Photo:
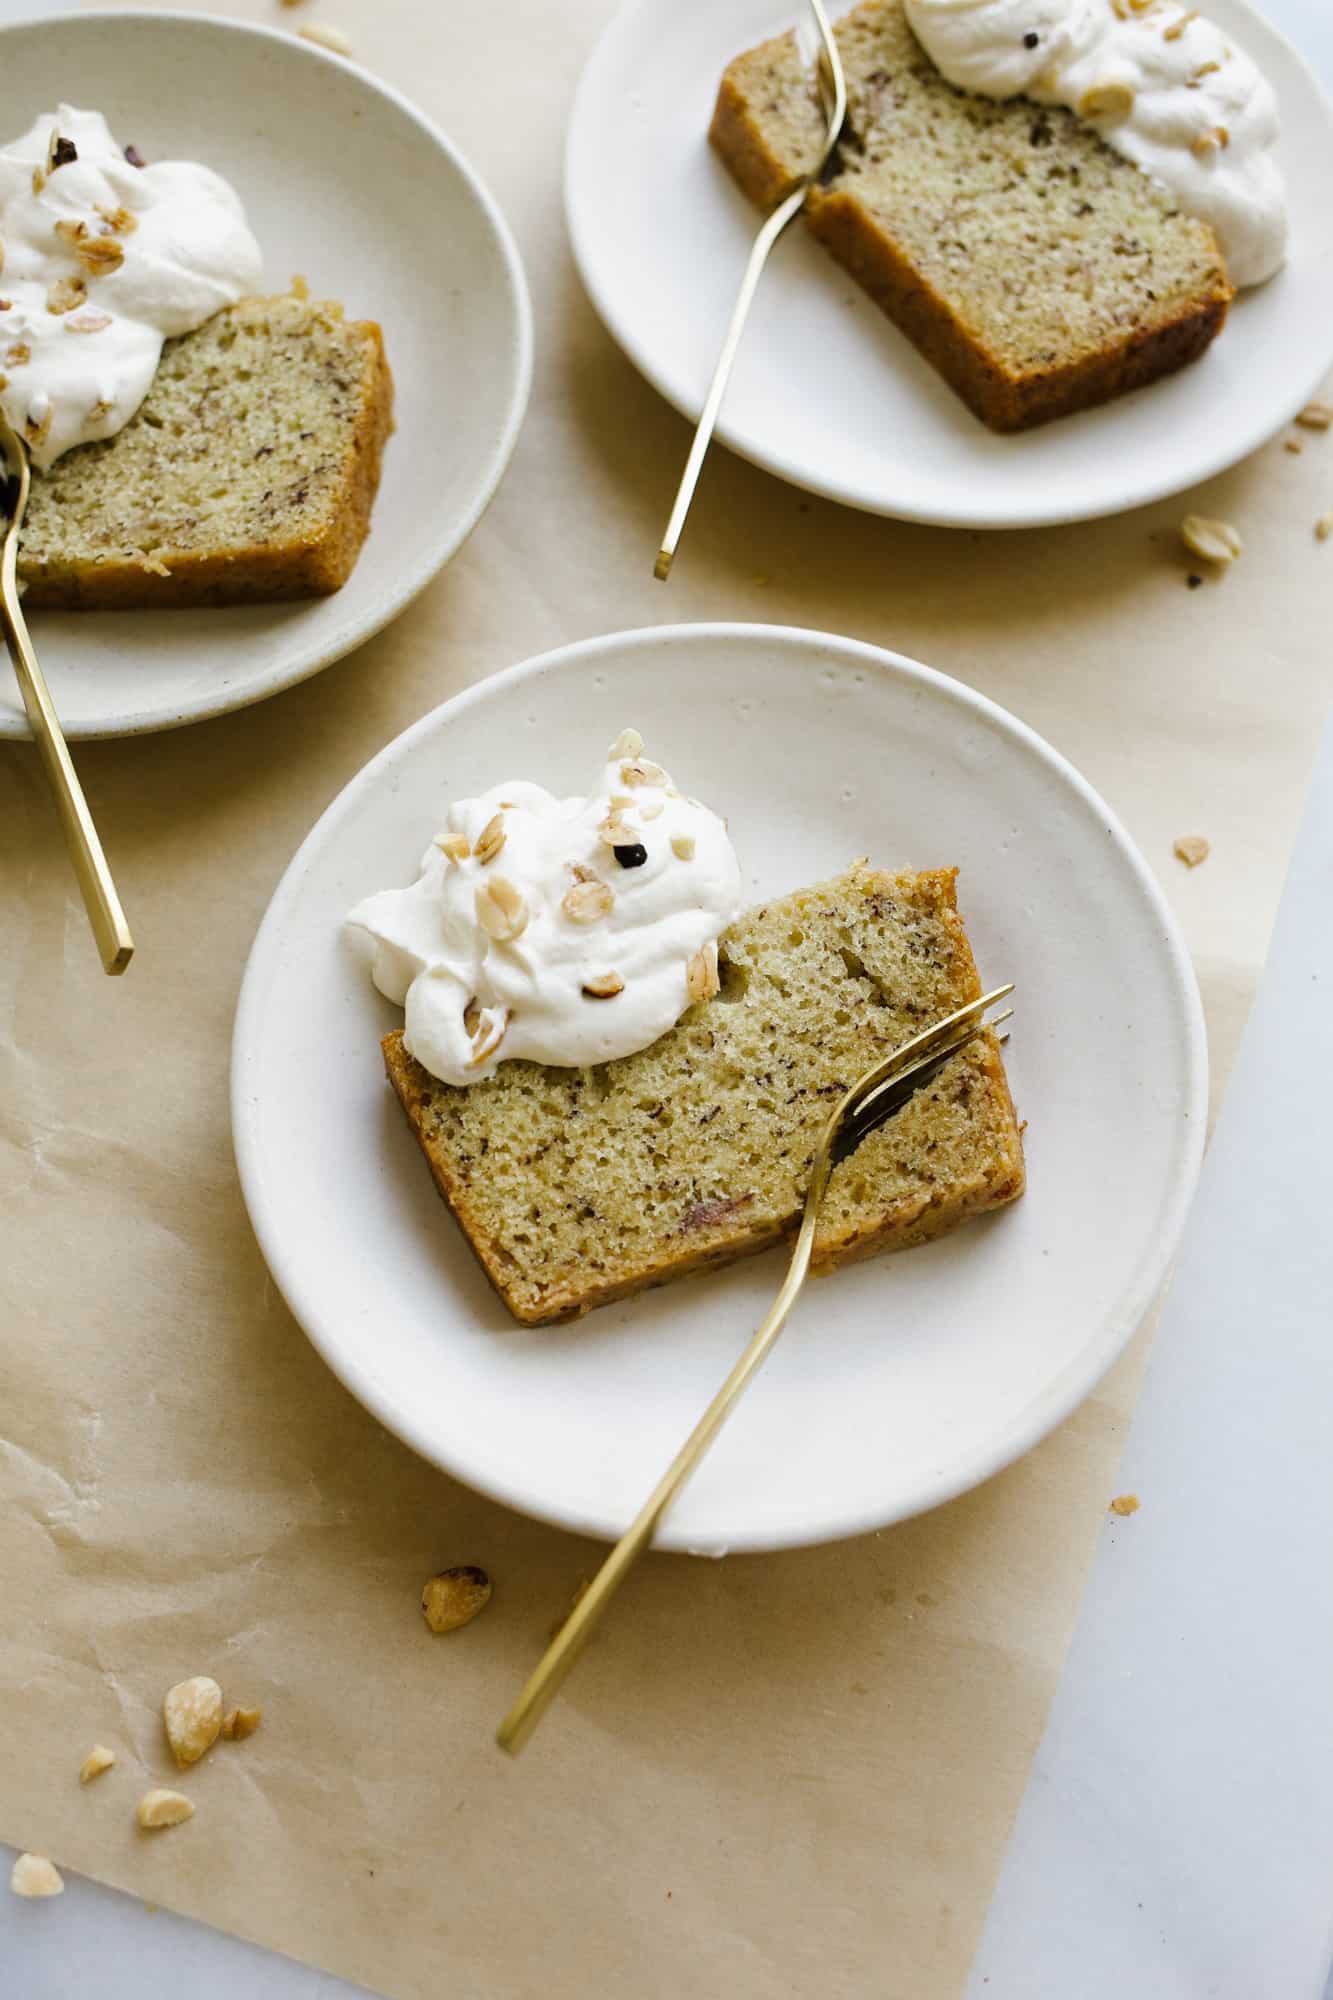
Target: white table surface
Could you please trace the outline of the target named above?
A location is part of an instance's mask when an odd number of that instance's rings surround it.
[[[1053,1995],[1102,2000],[1319,2000],[1333,1953],[1333,1731],[1329,1730],[1333,1623],[1333,1485],[1328,1477],[1327,1424],[1333,1401],[1333,1240],[1328,1231],[1327,1121],[1333,1110],[1333,716],[1329,720],[1264,972],[1200,1184],[1120,1468],[1118,1487],[1142,1500],[1136,1516],[1107,1518],[1069,1653],[976,1955],[967,2000]]]
[[[0,1892],[0,1993],[4,2000],[69,2000],[73,1994],[95,1995],[97,2000],[141,2000],[146,1992],[178,1992],[203,2000],[346,2000],[361,1990],[163,1911],[150,1915],[140,1902],[86,1880],[70,1877],[65,1896],[48,1903],[29,1903]],[[1267,0],[1263,10],[1286,32],[1328,86],[1333,86],[1333,11],[1326,0]],[[1055,1989],[1033,1984],[1014,1961],[1011,1942],[1001,1940],[1010,1956],[995,1959],[984,1988],[985,2000],[1057,2000]],[[24,18],[34,13],[74,11],[73,0],[0,0],[0,20]],[[1207,1989],[1183,1984],[1171,1990],[1184,2000],[1203,2000]],[[7,1877],[12,1854],[0,1847],[0,1862]],[[1074,2000],[1071,1987],[1060,1988],[1058,2000]],[[1135,1474],[1147,1486],[1148,1470],[1139,1464]],[[982,1949],[997,1949],[992,1929]],[[1333,2000],[1332,1978],[1324,2000]],[[1165,1559],[1176,1559],[1168,1544]],[[1119,1989],[1128,2000],[1132,1987]]]

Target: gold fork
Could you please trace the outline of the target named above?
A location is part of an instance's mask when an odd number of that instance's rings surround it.
[[[95,825],[73,763],[20,607],[17,568],[20,534],[30,491],[30,470],[27,449],[0,412],[0,517],[9,514],[0,549],[0,624],[19,683],[27,716],[53,793],[61,825],[105,971],[118,975],[127,968],[135,947]]]
[[[803,207],[810,187],[818,181],[836,145],[846,114],[846,86],[838,48],[821,0],[809,0],[821,42],[818,77],[827,117],[826,135],[813,165],[765,221],[755,238],[693,439],[667,527],[654,567],[655,578],[667,581],[740,344],[743,330],[765,263],[777,239]]]
[[[986,1012],[1014,990],[1008,983],[931,1025],[868,1070],[843,1096],[824,1128],[813,1159],[800,1227],[785,1278],[771,1309],[696,1426],[634,1520],[607,1557],[587,1591],[572,1610],[497,1732],[497,1742],[515,1756],[528,1740],[630,1569],[651,1542],[661,1519],[701,1461],[732,1408],[776,1342],[808,1274],[820,1206],[834,1167],[973,1038],[1011,1018],[1011,1009],[986,1021]]]

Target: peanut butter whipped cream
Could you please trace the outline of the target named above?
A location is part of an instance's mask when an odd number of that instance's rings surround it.
[[[1234,286],[1261,284],[1282,266],[1287,245],[1286,191],[1273,151],[1280,132],[1275,92],[1254,63],[1218,26],[1177,0],[905,0],[907,21],[944,78],[962,90],[999,99],[1022,95],[1042,105],[1064,106],[1095,127],[1104,141],[1170,190],[1184,210],[1212,226]]]
[[[740,911],[740,869],[723,820],[700,803],[682,796],[663,769],[645,757],[639,733],[628,729],[614,745],[592,796],[559,799],[536,784],[510,780],[450,807],[445,826],[426,851],[416,883],[370,896],[346,920],[375,938],[374,983],[387,998],[405,1007],[404,1045],[430,1073],[450,1085],[467,1086],[490,1076],[501,1061],[518,1058],[567,1068],[597,1064],[632,1054],[658,1040],[693,1003],[717,991],[717,939]]]
[[[118,146],[102,114],[61,105],[0,152],[0,408],[42,471],[76,445],[113,436],[132,418],[151,386],[165,340],[191,331],[257,288],[262,258],[235,190],[208,167],[178,160],[141,165],[133,148]]]

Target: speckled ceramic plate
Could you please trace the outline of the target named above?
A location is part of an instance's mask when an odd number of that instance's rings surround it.
[[[837,871],[861,853],[887,865],[959,864],[960,899],[984,981],[1018,983],[1008,1070],[1027,1132],[1029,1190],[1021,1202],[929,1246],[811,1283],[777,1349],[664,1526],[663,1545],[714,1552],[825,1540],[881,1526],[958,1494],[1022,1453],[1072,1409],[1124,1346],[1160,1282],[1183,1223],[1202,1146],[1207,1060],[1195,979],[1160,890],[1113,815],[1068,764],[1020,723],[962,685],[866,645],[801,630],[729,625],[654,629],[586,642],[505,672],[447,703],[382,751],[328,809],[291,864],[255,942],[237,1014],[232,1073],[233,1128],[245,1197],[266,1259],[290,1307],[340,1378],[385,1424],[435,1463],[506,1503],[572,1528],[611,1537],[625,1526],[767,1309],[784,1265],[780,1252],[605,1308],[572,1325],[524,1330],[509,1320],[442,1203],[382,1071],[377,1037],[402,1019],[371,987],[363,938],[341,929],[346,910],[369,891],[408,880],[449,799],[516,775],[579,790],[618,728],[632,722],[680,783],[728,814],[748,893],[758,900]]]
[[[5,138],[62,99],[105,111],[116,133],[150,157],[194,157],[222,172],[239,190],[265,257],[265,283],[281,291],[301,272],[317,295],[341,299],[350,315],[379,320],[395,380],[397,435],[390,440],[369,539],[349,582],[333,597],[294,604],[216,610],[32,615],[32,629],[67,735],[82,738],[153,731],[217,715],[276,693],[341,658],[393,619],[437,573],[477,522],[509,461],[525,409],[531,370],[531,315],[518,252],[491,197],[445,136],[403,99],[360,68],[287,33],[204,16],[155,12],[91,12],[0,28]],[[28,734],[13,676],[0,669],[0,737]]]
[[[1207,0],[1207,9],[1261,64],[1278,90],[1292,219],[1289,267],[1270,284],[1238,300],[1225,331],[1198,364],[1133,396],[1018,436],[1000,437],[982,426],[847,275],[799,225],[783,237],[766,270],[718,428],[722,442],[770,472],[830,498],[896,518],[976,528],[1034,527],[1115,513],[1187,488],[1241,460],[1291,419],[1333,364],[1333,241],[1326,196],[1333,179],[1333,120],[1319,86],[1300,58],[1246,0]],[[692,422],[698,414],[758,218],[706,142],[719,76],[732,56],[790,26],[801,10],[785,0],[626,0],[594,51],[579,87],[569,133],[565,185],[568,226],[584,284],[609,331],[648,380]]]

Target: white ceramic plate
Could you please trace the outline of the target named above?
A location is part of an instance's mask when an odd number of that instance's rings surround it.
[[[348,584],[332,597],[303,603],[218,610],[32,615],[33,633],[68,736],[95,737],[156,730],[212,716],[271,695],[343,657],[395,617],[448,560],[480,517],[509,459],[525,409],[531,369],[531,314],[518,253],[493,200],[447,139],[406,102],[363,70],[287,33],[186,14],[113,12],[49,19],[0,29],[5,139],[62,99],[105,111],[116,134],[151,158],[189,157],[213,166],[237,186],[265,255],[265,283],[281,292],[299,271],[317,295],[340,299],[351,316],[380,320],[395,381],[397,435],[389,442],[369,539]],[[0,737],[28,733],[11,674],[0,672]]]
[[[409,878],[449,799],[522,773],[562,790],[585,789],[608,740],[630,721],[682,783],[726,812],[755,899],[837,872],[859,853],[891,865],[960,864],[960,896],[984,980],[1018,982],[1008,1066],[1027,1136],[1031,1188],[1021,1203],[933,1245],[813,1282],[781,1344],[664,1527],[662,1545],[714,1552],[827,1540],[886,1524],[960,1493],[1023,1452],[1076,1406],[1127,1341],[1161,1279],[1183,1223],[1203,1142],[1206,1054],[1196,983],[1162,896],[1121,827],[1076,772],[1021,724],[964,686],[875,648],[804,630],[724,625],[657,629],[588,641],[500,674],[429,715],[370,762],[323,815],[281,882],[254,946],[240,1001],[233,1048],[232,1109],[241,1182],[260,1244],[288,1304],[344,1384],[394,1432],[444,1469],[510,1505],[606,1537],[621,1531],[725,1374],[770,1301],[784,1265],[779,1252],[541,1331],[510,1322],[442,1204],[381,1070],[377,1038],[402,1017],[372,990],[362,939],[340,923],[362,894]]]
[[[763,280],[717,430],[724,443],[769,471],[834,500],[898,518],[981,528],[1039,526],[1109,514],[1185,489],[1240,460],[1291,419],[1333,364],[1333,237],[1325,193],[1333,181],[1333,122],[1317,83],[1295,53],[1244,0],[1209,0],[1209,12],[1261,62],[1280,95],[1293,229],[1289,267],[1266,287],[1238,299],[1227,328],[1200,363],[1129,398],[1019,436],[999,437],[981,425],[862,292],[797,223],[777,247]],[[697,418],[758,218],[706,143],[720,73],[733,55],[791,25],[800,10],[786,0],[626,0],[589,60],[575,102],[566,160],[566,209],[573,247],[587,290],[609,331],[651,383],[691,421]]]

